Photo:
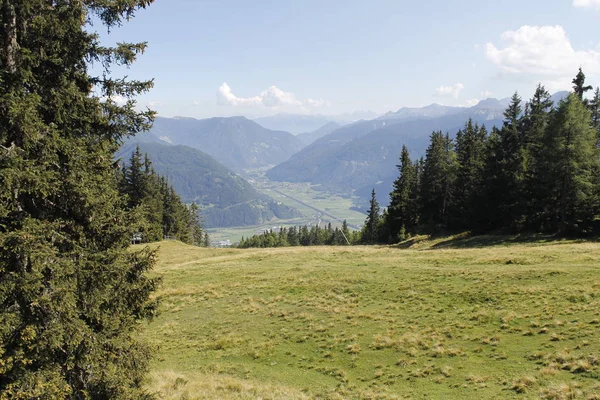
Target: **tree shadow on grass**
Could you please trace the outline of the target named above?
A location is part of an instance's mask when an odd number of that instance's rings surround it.
[[[438,249],[451,248],[456,249],[479,248],[497,246],[505,246],[515,244],[542,244],[559,241],[565,239],[555,235],[533,234],[505,235],[472,235],[464,234],[444,239],[431,246],[431,249]]]
[[[496,234],[474,235],[465,231],[465,233],[449,236],[434,235],[430,236],[418,236],[397,244],[393,247],[400,249],[409,249],[414,247],[418,247],[429,250],[444,249],[459,249],[480,248],[498,246],[507,246],[517,244],[538,244],[540,245],[552,243],[557,244],[564,241],[565,243],[582,242],[597,240],[599,238],[577,238],[548,234],[520,234],[516,235]],[[431,245],[426,244],[431,241]]]

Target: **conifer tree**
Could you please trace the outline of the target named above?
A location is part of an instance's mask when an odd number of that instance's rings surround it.
[[[593,86],[589,85],[586,86],[585,83],[586,77],[582,70],[581,66],[578,73],[572,82],[574,86],[573,87],[574,92],[579,98],[581,100],[585,102],[583,97],[584,97],[585,92],[590,91],[588,90],[593,90]]]
[[[369,210],[368,209],[367,216],[364,226],[361,233],[361,239],[364,244],[372,244],[377,243],[379,239],[380,217],[380,207],[378,202],[377,202],[375,190],[373,189],[372,191]]]
[[[191,232],[192,241],[191,244],[198,246],[202,246],[203,235],[203,231],[199,208],[195,202],[192,202],[189,208],[190,217],[189,220],[189,225]]]
[[[342,224],[341,233],[344,239],[343,243],[341,243],[345,245],[347,244],[351,244],[351,240],[350,242],[351,237],[351,233],[348,227],[348,225],[346,219],[344,219]]]
[[[400,163],[397,167],[400,173],[393,185],[393,190],[390,194],[390,204],[385,222],[389,231],[392,241],[404,240],[406,232],[414,233],[416,228],[417,223],[415,190],[415,186],[417,182],[417,174],[416,167],[410,159],[410,155],[407,148],[403,145],[400,159]]]
[[[448,227],[449,215],[453,202],[455,180],[456,176],[456,155],[453,149],[453,142],[448,135],[443,135],[441,131],[432,133],[429,147],[427,148],[420,185],[421,219],[427,230],[434,231]]]
[[[309,230],[307,226],[303,226],[300,230],[300,235],[299,241],[301,246],[310,246],[311,244],[311,240]]]
[[[524,173],[524,138],[522,122],[522,112],[521,99],[516,92],[512,97],[508,107],[504,113],[504,123],[502,129],[496,132],[497,136],[491,137],[490,144],[494,147],[488,151],[489,160],[488,172],[493,174],[487,176],[488,191],[487,196],[488,201],[487,206],[491,209],[494,220],[490,222],[493,229],[505,228],[515,230],[522,228],[526,211],[525,197],[523,191]]]
[[[595,91],[593,100],[589,103],[591,113],[592,121],[593,125],[598,133],[598,144],[600,147],[600,86]]]
[[[149,298],[158,283],[145,274],[153,265],[154,254],[147,251],[132,254],[127,250],[132,233],[128,225],[129,220],[117,191],[117,174],[112,158],[122,138],[148,128],[153,112],[136,112],[133,96],[150,88],[152,83],[112,79],[108,71],[97,78],[89,75],[87,61],[91,60],[108,68],[111,64],[130,65],[146,45],[119,43],[115,49],[102,46],[97,35],[89,31],[88,21],[93,18],[110,28],[119,25],[153,0],[91,1],[3,0],[1,4],[0,57],[0,394],[5,399],[141,399],[149,397],[142,387],[150,352],[135,336],[138,323],[154,315],[155,305]],[[112,99],[123,95],[130,100],[122,107]],[[92,93],[93,87],[105,97],[103,102]]]
[[[480,127],[469,119],[464,128],[457,133],[456,138],[457,172],[455,196],[455,205],[453,211],[453,226],[458,229],[480,229],[481,227],[479,220],[482,213],[486,212],[482,206],[483,198],[484,172],[485,168],[487,131],[485,126]]]
[[[548,228],[567,234],[589,232],[598,211],[597,184],[596,174],[599,170],[599,158],[596,132],[592,126],[590,113],[580,99],[578,93],[574,93],[561,102],[548,127],[545,139],[545,169],[550,177],[546,200],[548,215]]]
[[[545,172],[543,157],[544,136],[547,129],[550,116],[550,112],[554,104],[549,93],[542,85],[538,85],[533,97],[528,104],[528,110],[524,116],[523,121],[523,129],[524,137],[522,146],[524,158],[524,175],[522,195],[524,196],[526,204],[527,224],[530,229],[539,230],[543,213],[544,202],[543,199],[548,186],[546,181],[549,177]]]

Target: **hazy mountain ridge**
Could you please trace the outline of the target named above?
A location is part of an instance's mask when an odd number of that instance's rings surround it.
[[[347,125],[360,120],[369,120],[377,118],[379,115],[371,111],[357,111],[357,112],[334,115],[306,114],[295,114],[281,113],[271,116],[257,118],[253,120],[267,129],[278,130],[282,130],[297,135],[318,130],[322,127],[331,122],[341,125]]]
[[[435,104],[422,108],[404,108],[371,121],[362,121],[335,131],[318,140],[293,156],[287,161],[273,168],[266,173],[269,178],[277,181],[308,182],[355,192],[361,198],[367,198],[372,188],[376,188],[382,205],[387,203],[392,184],[398,173],[396,167],[402,145],[407,145],[413,159],[423,156],[428,145],[430,134],[434,131],[440,130],[453,136],[470,119],[479,124],[485,124],[489,131],[494,126],[501,126],[504,112],[511,98],[500,99],[488,98],[471,107],[451,107]],[[551,97],[555,103],[566,97],[569,92],[558,92]]]
[[[383,120],[403,120],[413,118],[435,118],[458,113],[466,109],[467,108],[459,107],[446,106],[435,103],[425,107],[419,108],[404,107],[395,112],[389,112],[377,119]]]
[[[176,145],[185,145],[205,152],[227,167],[236,171],[241,171],[245,169],[262,168],[278,164],[286,160],[303,147],[302,142],[289,133],[282,131],[274,131],[264,128],[255,122],[244,117],[214,118],[199,120],[192,118],[162,118],[158,117],[152,128],[147,134],[151,136]]]
[[[342,125],[335,122],[330,122],[311,132],[302,133],[296,136],[300,140],[306,145],[310,145],[317,140],[329,134],[342,127]]]
[[[156,143],[131,140],[120,149],[117,156],[127,161],[134,148],[139,145],[142,153],[147,153],[157,173],[167,178],[185,203],[195,202],[202,207],[202,214],[206,227],[220,227],[250,225],[258,225],[276,218],[294,218],[300,215],[297,210],[280,204],[260,193],[248,182],[216,161],[213,157],[199,150],[187,146]]]
[[[333,186],[350,191],[357,190],[362,194],[365,187],[381,186],[383,204],[397,173],[396,166],[402,145],[407,145],[413,157],[423,156],[432,131],[441,130],[454,135],[470,117],[476,122],[488,126],[500,125],[505,106],[505,100],[487,99],[470,108],[450,107],[436,105],[420,109],[402,109],[387,118],[380,117],[376,120],[359,122],[337,130],[313,143],[293,156],[287,161],[269,170],[266,174],[270,179],[280,181],[301,182],[305,181],[326,186]],[[442,117],[428,117],[428,115],[442,114]]]
[[[279,181],[296,182],[311,182],[320,183],[319,175],[323,166],[326,165],[330,166],[328,160],[335,152],[346,144],[357,138],[386,125],[385,121],[371,120],[373,121],[360,121],[351,125],[345,126],[321,138],[294,155],[287,161],[267,171],[267,177],[273,180]]]

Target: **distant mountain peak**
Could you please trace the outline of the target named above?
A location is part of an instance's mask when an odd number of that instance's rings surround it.
[[[420,118],[436,118],[457,113],[465,109],[461,107],[446,106],[437,103],[433,103],[424,107],[403,107],[395,112],[389,112],[377,119],[384,120],[404,120]]]
[[[488,98],[478,102],[473,108],[490,107],[502,107],[502,101],[495,98]]]
[[[273,131],[265,128],[243,116],[217,117],[199,120],[192,118],[156,118],[152,129],[144,136],[164,141],[169,140],[171,144],[188,146],[204,151],[229,168],[239,171],[256,168],[265,168],[283,162],[303,147],[302,143],[289,133],[281,131]]]

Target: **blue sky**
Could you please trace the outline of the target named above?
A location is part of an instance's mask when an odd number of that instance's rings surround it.
[[[275,114],[279,112],[329,114],[369,110],[381,113],[407,106],[423,106],[434,102],[451,105],[468,105],[486,97],[508,98],[516,89],[527,99],[541,81],[552,91],[567,89],[579,66],[583,67],[591,84],[600,85],[600,0],[463,0],[455,1],[423,0],[418,2],[393,0],[272,0],[235,1],[231,0],[157,0],[148,9],[140,11],[134,19],[109,34],[100,31],[106,44],[121,41],[149,41],[148,50],[129,71],[115,70],[116,74],[139,78],[155,78],[155,88],[138,99],[140,106],[149,105],[163,116],[190,116],[200,118],[215,116],[246,115],[251,117]]]

